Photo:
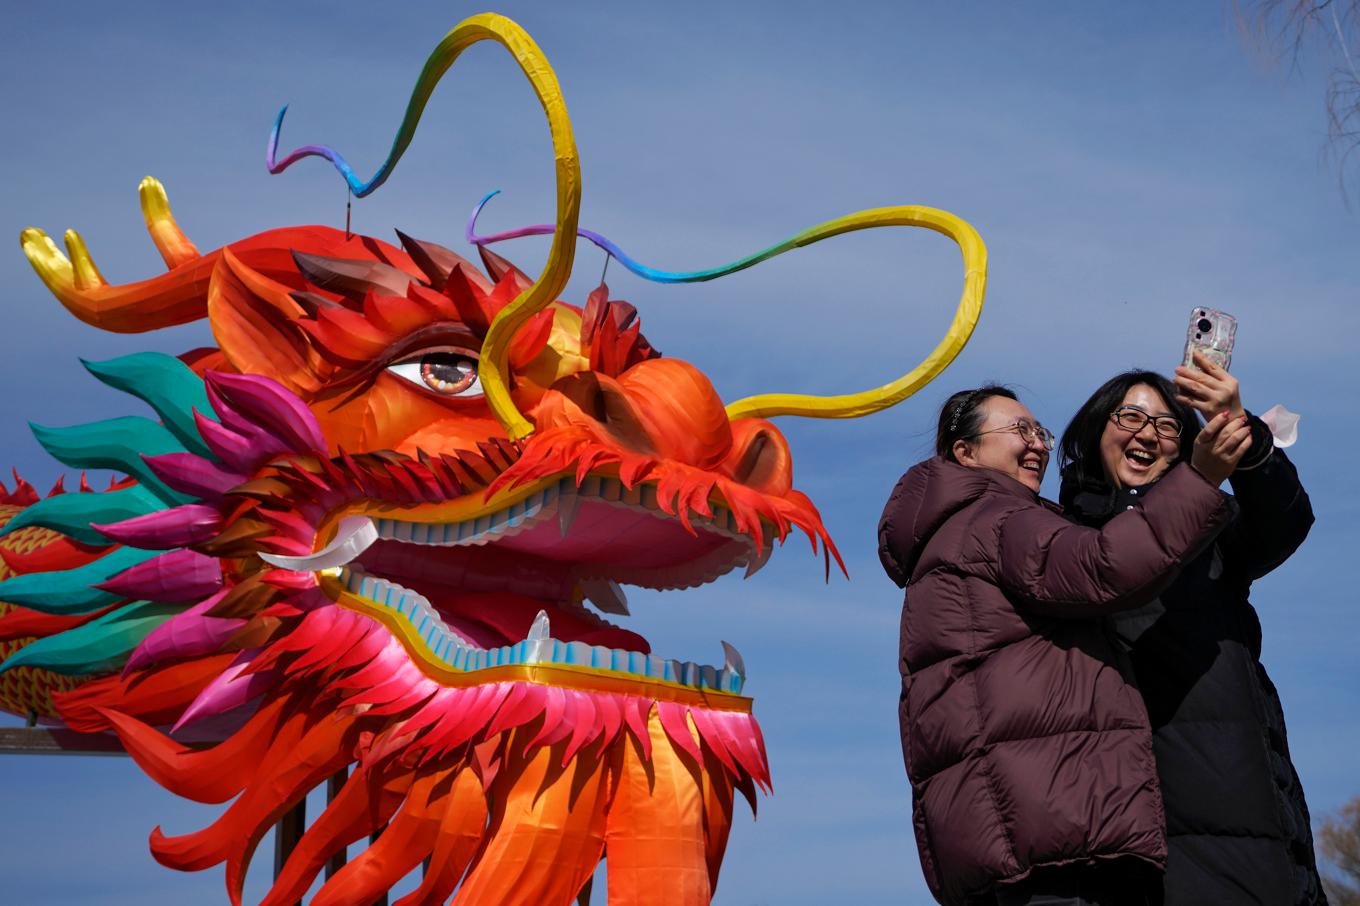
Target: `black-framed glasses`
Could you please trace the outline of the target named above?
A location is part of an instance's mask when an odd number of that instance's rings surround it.
[[[979,437],[986,434],[1002,432],[1016,432],[1026,444],[1032,443],[1037,439],[1046,451],[1050,451],[1054,448],[1055,438],[1054,434],[1044,426],[1024,421],[1017,421],[1016,423],[1002,427],[979,432],[972,437]]]
[[[1135,434],[1142,430],[1151,421],[1155,433],[1160,437],[1171,439],[1180,437],[1183,427],[1179,419],[1172,416],[1151,416],[1139,408],[1132,406],[1122,406],[1111,412],[1111,418],[1118,426]]]

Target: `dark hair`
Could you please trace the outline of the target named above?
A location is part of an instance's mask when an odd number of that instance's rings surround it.
[[[938,420],[935,449],[937,454],[952,462],[958,462],[952,449],[957,440],[975,437],[983,424],[982,404],[988,399],[997,396],[1017,400],[1016,394],[1008,388],[995,384],[987,384],[977,388],[956,392],[948,398],[941,409]]]
[[[1193,408],[1177,399],[1176,388],[1167,378],[1156,372],[1134,369],[1119,374],[1102,384],[1079,409],[1064,431],[1059,445],[1062,482],[1060,501],[1064,506],[1069,505],[1071,497],[1081,490],[1103,489],[1108,487],[1100,452],[1101,438],[1111,414],[1121,403],[1131,388],[1140,384],[1149,386],[1161,395],[1170,412],[1181,421],[1180,450],[1178,460],[1189,458],[1200,427],[1198,416]]]

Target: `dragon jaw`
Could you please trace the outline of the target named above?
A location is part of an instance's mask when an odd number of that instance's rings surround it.
[[[722,692],[740,693],[743,679],[739,655],[718,668],[656,657],[643,637],[613,625],[583,605],[587,601],[606,614],[628,615],[622,584],[659,589],[695,587],[748,563],[753,573],[768,556],[737,530],[730,509],[715,507],[713,517],[692,519],[692,536],[659,508],[654,485],[625,488],[618,478],[590,476],[578,487],[571,476],[535,484],[535,489],[489,507],[481,514],[450,522],[411,521],[391,518],[346,517],[346,539],[371,539],[371,544],[344,563],[322,568],[320,582],[330,598],[346,606],[400,623],[409,652],[423,667],[446,675],[512,665],[553,664],[602,670]]]
[[[261,561],[289,574],[289,583],[315,582],[336,604],[376,618],[393,631],[422,672],[446,685],[462,686],[485,681],[485,672],[522,677],[552,666],[554,683],[573,678],[579,683],[609,675],[643,686],[667,686],[669,696],[685,689],[713,699],[740,694],[746,670],[737,651],[725,643],[721,666],[656,657],[645,638],[611,623],[585,605],[612,616],[628,615],[624,585],[656,589],[695,588],[740,567],[754,575],[794,524],[805,528],[815,544],[826,537],[815,512],[800,494],[778,499],[690,466],[672,462],[651,463],[652,479],[631,481],[626,461],[582,474],[560,468],[580,465],[586,445],[563,454],[560,430],[524,447],[506,444],[495,448],[505,468],[483,492],[432,500],[440,486],[435,472],[422,473],[418,462],[392,454],[384,465],[354,461],[355,468],[392,468],[399,462],[425,492],[425,502],[360,499],[341,502],[296,478],[322,469],[273,468],[272,477],[290,487],[274,493],[295,501],[311,493],[320,498],[300,511],[325,513],[310,539],[298,538],[305,553],[259,552]],[[555,458],[537,455],[543,446],[559,451]]]

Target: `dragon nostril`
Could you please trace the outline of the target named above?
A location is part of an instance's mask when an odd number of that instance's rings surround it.
[[[608,425],[609,420],[609,407],[607,403],[606,394],[597,376],[586,372],[562,391],[587,415],[602,424]]]
[[[769,472],[769,465],[764,454],[769,447],[768,435],[762,432],[755,436],[742,455],[734,471],[734,477],[743,484],[760,484],[764,473]]]
[[[599,425],[620,443],[637,452],[653,452],[653,443],[626,392],[609,379],[592,372],[582,372],[563,378],[551,388],[567,399],[585,416]]]
[[[770,493],[783,494],[791,485],[789,454],[788,449],[781,436],[762,428],[751,433],[732,471],[733,477],[740,483]]]

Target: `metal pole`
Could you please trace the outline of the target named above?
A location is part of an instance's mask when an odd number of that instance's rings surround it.
[[[127,755],[117,737],[111,733],[85,734],[61,727],[34,726],[0,728],[0,755],[10,754],[31,755]]]
[[[281,874],[289,856],[299,841],[306,827],[306,799],[305,794],[293,807],[289,809],[275,826],[274,871],[274,879],[277,880]],[[301,906],[301,900],[297,900],[295,906]]]
[[[334,801],[345,784],[348,778],[348,767],[342,767],[327,780],[327,805]],[[328,881],[343,868],[347,861],[347,847],[343,847],[329,857],[325,867],[324,877]]]
[[[386,824],[376,830],[370,835],[369,844],[371,846],[376,843],[386,828]],[[389,906],[389,900],[388,895],[385,891],[378,899],[373,902],[372,906]]]

